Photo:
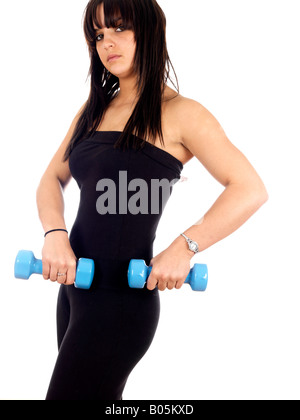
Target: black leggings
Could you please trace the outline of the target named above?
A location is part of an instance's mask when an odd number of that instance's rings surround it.
[[[121,400],[124,388],[130,373],[149,349],[157,328],[160,310],[159,293],[157,289],[151,292],[146,289],[141,290],[125,289],[114,290],[98,288],[89,291],[76,289],[72,286],[61,286],[58,298],[57,317],[57,325],[59,353],[47,395],[45,400]]]

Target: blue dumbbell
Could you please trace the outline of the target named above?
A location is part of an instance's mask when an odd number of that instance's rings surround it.
[[[43,269],[42,266],[42,260],[36,259],[32,251],[25,251],[23,250],[18,252],[15,262],[14,269],[15,278],[28,280],[32,274],[42,274]],[[90,259],[81,258],[78,262],[77,267],[76,274],[75,287],[81,289],[90,289],[93,280],[95,268],[94,261]]]
[[[151,272],[152,268],[147,266],[144,260],[134,260],[134,259],[130,261],[128,272],[128,281],[129,287],[142,289],[145,285],[148,278]],[[184,282],[190,285],[193,291],[200,291],[204,292],[206,290],[208,281],[208,272],[207,265],[203,264],[195,264],[191,269],[189,274]]]

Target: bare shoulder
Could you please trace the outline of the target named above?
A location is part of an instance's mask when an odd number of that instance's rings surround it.
[[[228,138],[220,123],[212,113],[200,103],[194,100],[179,95],[170,102],[170,111],[173,121],[180,136],[180,142],[184,149],[192,156],[196,157],[214,178],[224,186],[234,183],[238,184],[244,180],[247,184],[251,178],[257,183],[257,173],[242,152],[235,147]]]
[[[184,114],[192,112],[195,113],[200,112],[205,110],[205,107],[200,103],[195,100],[186,97],[180,94],[173,98],[175,99],[172,101],[173,105],[177,107],[178,111],[180,111]]]
[[[66,135],[55,154],[52,158],[46,170],[45,174],[55,177],[61,182],[62,186],[66,186],[71,179],[71,175],[69,167],[69,160],[64,160],[65,153],[71,139],[74,133],[75,128],[85,106],[85,103],[77,113],[74,118],[68,131]]]
[[[169,87],[167,87],[164,94],[162,118],[164,130],[166,146],[169,152],[175,155],[184,163],[188,162],[194,156],[199,157],[199,150],[203,150],[203,145],[212,139],[212,137],[225,138],[225,134],[215,117],[200,103],[192,99],[185,97]]]
[[[181,143],[190,150],[192,149],[195,142],[199,143],[213,137],[214,138],[216,137],[225,139],[226,135],[221,125],[214,115],[203,105],[195,100],[179,95],[173,102],[172,106],[173,108],[174,117],[176,117],[176,123],[180,133]]]
[[[211,112],[200,103],[195,100],[179,95],[174,102],[174,108],[176,108],[176,114],[178,122],[180,125],[183,135],[188,132],[191,127],[195,130],[195,128],[202,129],[212,124],[219,124],[216,119]]]

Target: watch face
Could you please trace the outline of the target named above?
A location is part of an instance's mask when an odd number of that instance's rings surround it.
[[[198,247],[197,243],[193,242],[190,242],[189,247],[190,250],[194,252],[198,252]]]

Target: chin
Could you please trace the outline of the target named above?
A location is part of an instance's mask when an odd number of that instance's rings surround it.
[[[133,75],[133,73],[132,69],[117,68],[117,65],[115,69],[112,65],[112,67],[108,69],[109,72],[118,78],[126,78]]]

